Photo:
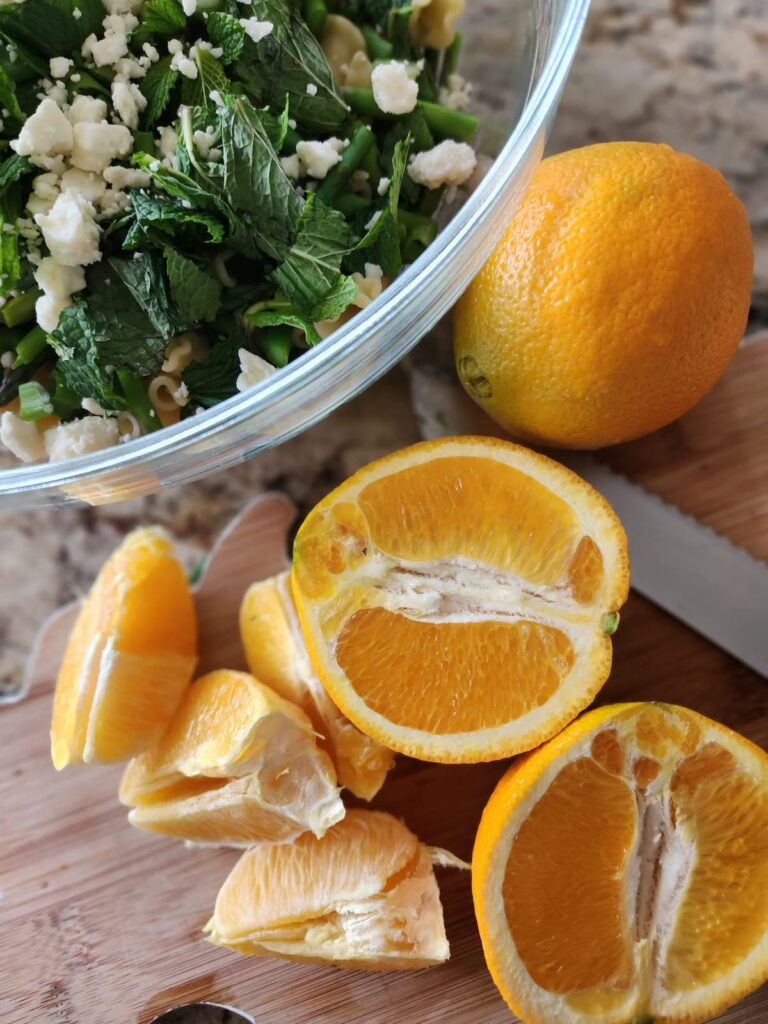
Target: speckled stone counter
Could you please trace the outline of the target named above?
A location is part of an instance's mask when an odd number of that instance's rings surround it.
[[[756,236],[755,322],[768,322],[768,4],[765,0],[593,0],[593,9],[551,141],[551,151],[602,140],[634,138],[668,142],[721,168],[748,207]],[[403,373],[398,369],[361,399],[341,410],[309,433],[250,463],[189,486],[118,506],[0,515],[0,687],[16,683],[39,623],[57,606],[77,595],[92,579],[100,564],[129,528],[141,522],[160,522],[179,539],[184,555],[192,564],[245,501],[266,489],[285,489],[302,508],[310,505],[342,477],[375,456],[418,439]]]

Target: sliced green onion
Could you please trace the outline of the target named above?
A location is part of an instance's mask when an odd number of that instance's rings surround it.
[[[117,370],[117,377],[128,404],[129,411],[133,413],[146,431],[151,432],[162,426],[161,422],[149,399],[147,390],[142,379],[129,370]]]
[[[398,59],[406,59],[411,56],[412,48],[412,42],[409,31],[410,20],[412,12],[410,5],[406,7],[391,11],[388,26],[388,34],[393,50],[392,55]]]
[[[293,345],[293,329],[287,325],[279,325],[272,327],[266,328],[261,339],[261,347],[267,360],[275,366],[281,368],[288,364],[291,349]]]
[[[346,216],[351,216],[369,210],[372,204],[371,200],[357,193],[347,192],[337,198],[335,202],[335,208]]]
[[[31,288],[8,300],[0,311],[0,316],[7,327],[14,327],[26,323],[33,318],[35,311],[35,303],[42,293],[38,288]]]
[[[54,413],[63,420],[69,419],[73,413],[81,408],[81,396],[76,393],[65,385],[59,376],[54,373],[55,386],[52,396],[52,404]]]
[[[16,357],[13,368],[32,363],[44,350],[48,343],[48,338],[46,333],[39,325],[35,325],[30,331],[26,333],[16,346]]]
[[[37,421],[52,415],[54,410],[49,393],[39,382],[34,380],[19,384],[18,393],[20,403],[19,412],[21,419],[28,421]]]
[[[311,32],[317,37],[321,32],[323,28],[328,14],[328,10],[326,5],[325,0],[303,0],[302,9],[303,16],[306,23]]]
[[[369,57],[371,61],[392,59],[393,51],[393,47],[391,43],[381,35],[370,28],[366,26],[361,26],[360,29],[365,40]]]
[[[328,205],[332,205],[352,174],[360,165],[374,141],[374,135],[370,128],[361,124],[354,131],[350,139],[350,143],[343,152],[340,161],[328,174],[316,192],[317,198]]]

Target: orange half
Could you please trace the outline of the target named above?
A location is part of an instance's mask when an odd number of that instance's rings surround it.
[[[467,762],[506,757],[550,738],[590,702],[610,672],[612,634],[628,592],[629,573],[626,539],[617,518],[603,498],[579,477],[550,459],[514,444],[489,438],[467,437],[424,442],[365,466],[315,507],[299,530],[294,547],[293,592],[309,654],[320,679],[335,703],[358,728],[387,747],[416,757],[443,762]]]
[[[768,979],[768,755],[723,726],[691,711],[662,704],[630,704],[600,708],[585,715],[544,746],[517,762],[500,782],[483,814],[473,857],[473,895],[482,941],[490,971],[509,1006],[528,1024],[697,1024],[710,1019]]]

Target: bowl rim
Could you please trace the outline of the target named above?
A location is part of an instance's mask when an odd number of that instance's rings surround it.
[[[250,389],[175,424],[113,447],[58,462],[23,464],[0,471],[0,499],[64,488],[108,474],[144,467],[150,469],[153,462],[179,448],[209,440],[267,410],[277,402],[329,377],[337,367],[352,366],[356,355],[363,354],[369,334],[402,317],[424,289],[437,260],[444,262],[461,250],[477,221],[489,216],[506,198],[509,184],[557,102],[578,45],[591,0],[564,0],[564,7],[550,51],[514,127],[483,181],[420,257],[397,277],[381,296],[317,346]],[[377,362],[377,374],[351,387],[317,414],[300,420],[280,435],[279,443],[305,430],[353,397],[398,362],[420,340],[420,333],[413,339],[395,346]],[[193,471],[172,482],[178,486],[201,475]],[[249,455],[273,445],[255,445],[249,449]]]

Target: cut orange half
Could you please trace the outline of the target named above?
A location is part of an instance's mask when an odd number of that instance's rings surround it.
[[[214,913],[206,928],[211,942],[249,955],[282,957],[295,960],[377,970],[415,969],[443,962],[449,955],[440,899],[429,850],[402,823],[387,813],[353,809],[320,840],[306,833],[290,845],[258,846],[244,853],[225,881],[217,897]]]
[[[247,660],[252,673],[282,696],[298,704],[311,719],[321,745],[329,754],[334,762],[340,784],[362,799],[370,800],[378,792],[394,762],[394,754],[356,728],[339,710],[325,691],[311,664],[301,632],[291,592],[288,571],[276,576],[253,584],[245,594],[240,613],[240,629]]]
[[[550,459],[514,444],[488,438],[463,436],[418,444],[365,466],[318,504],[306,518],[295,541],[292,583],[301,626],[315,670],[336,704],[358,728],[387,747],[418,758],[446,762],[471,762],[505,757],[532,747],[555,734],[590,702],[610,672],[612,634],[627,594],[629,575],[626,541],[621,525],[603,498],[579,477]]]
[[[139,529],[130,534],[104,565],[85,600],[72,630],[58,676],[54,699],[51,733],[52,761],[57,770],[78,762],[109,762],[123,760],[149,747],[165,728],[190,681],[196,661],[197,629],[194,602],[183,565],[176,558],[171,541],[158,529]]]
[[[528,1024],[698,1024],[713,1017],[768,979],[768,755],[723,726],[686,709],[659,704],[631,704],[603,707],[585,715],[552,740],[511,767],[488,802],[478,832],[473,859],[473,898],[486,958],[494,980],[511,1008]]]

